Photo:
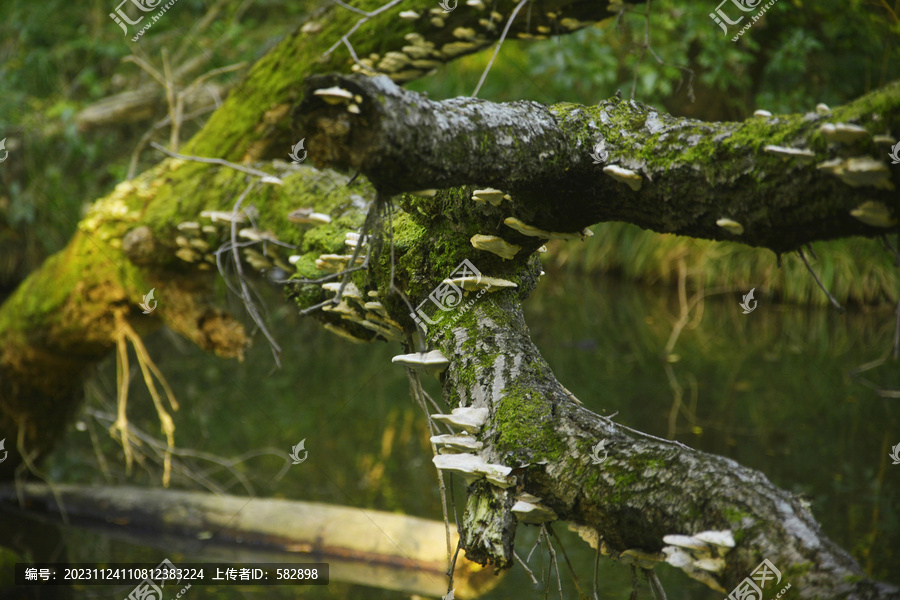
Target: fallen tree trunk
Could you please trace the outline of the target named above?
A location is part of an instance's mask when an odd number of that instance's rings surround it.
[[[887,200],[894,181],[889,173],[858,187],[803,163],[764,154],[765,139],[815,139],[822,123],[791,117],[737,124],[703,124],[660,116],[636,105],[613,100],[598,107],[542,107],[528,102],[500,105],[469,99],[431,102],[381,79],[329,76],[310,79],[305,100],[297,107],[298,129],[309,138],[316,165],[358,168],[385,194],[421,188],[464,187],[403,195],[403,212],[379,232],[396,240],[393,262],[381,256],[369,288],[356,277],[362,295],[377,287],[379,299],[412,340],[418,323],[429,342],[409,349],[439,350],[449,366],[441,378],[445,402],[460,415],[440,417],[479,436],[435,460],[437,466],[472,481],[462,532],[470,559],[510,567],[517,518],[571,522],[580,534],[602,550],[646,568],[664,560],[722,593],[741,585],[766,558],[804,598],[900,598],[897,587],[868,580],[853,558],[830,541],[798,498],[772,485],[762,474],[725,459],[635,431],[585,410],[557,380],[530,340],[519,306],[539,280],[540,266],[533,251],[548,238],[584,236],[582,229],[602,216],[698,237],[720,238],[727,229],[716,218],[728,210],[741,212],[741,241],[782,252],[818,238],[884,231],[851,218],[848,213],[869,197]],[[870,110],[872,120],[899,124],[900,84],[834,111],[844,116]],[[641,175],[603,172],[588,152],[599,131],[605,141],[599,163],[640,161]],[[314,90],[338,86],[361,98],[359,114],[322,100]],[[693,164],[670,162],[686,145],[710,151]],[[815,161],[843,160],[847,146],[822,144]],[[600,443],[609,456],[595,466],[590,451]],[[416,312],[388,290],[395,286],[406,293]],[[677,536],[696,535],[725,541],[718,545]],[[476,297],[441,304],[465,290]],[[429,299],[441,309],[430,315],[422,307]],[[351,322],[364,318],[350,310],[343,317]],[[655,146],[655,152],[639,154],[638,146]],[[790,180],[799,176],[805,183],[797,189]],[[771,194],[782,184],[792,192]],[[464,265],[468,278],[455,278]],[[744,143],[722,141],[734,135]]]
[[[104,535],[187,555],[193,559],[244,564],[254,562],[327,562],[332,580],[436,597],[446,593],[445,573],[447,569],[446,532],[442,522],[373,510],[298,501],[128,487],[48,486],[41,484],[26,484],[17,489],[9,485],[0,487],[0,504],[2,510],[59,522],[64,514],[68,524]],[[500,582],[491,572],[463,559],[461,552],[455,570],[456,595],[462,598],[478,597]],[[458,537],[452,533],[454,546]]]
[[[527,101],[500,104],[464,97],[438,102],[400,88],[386,78],[319,76],[308,79],[304,101],[297,107],[296,135],[308,136],[311,159],[317,166],[359,169],[385,194],[472,184],[502,189],[511,199],[493,214],[513,217],[549,232],[575,232],[601,221],[623,221],[656,231],[706,239],[737,241],[783,253],[813,241],[858,235],[876,237],[897,225],[896,187],[900,184],[900,169],[889,170],[887,160],[894,132],[900,131],[900,81],[827,113],[754,117],[742,123],[712,123],[673,117],[637,103],[614,98],[590,107],[565,103],[547,106]],[[339,86],[363,98],[360,114],[348,113],[345,104],[328,104],[314,90]],[[854,220],[850,212],[867,203],[881,208],[881,219],[865,214]]]
[[[0,466],[0,481],[12,480],[17,469],[37,464],[63,437],[64,426],[80,405],[82,378],[87,369],[113,350],[125,323],[143,336],[165,324],[199,346],[222,356],[239,358],[248,341],[241,325],[211,303],[212,274],[209,261],[178,259],[178,223],[197,221],[204,210],[230,210],[247,183],[247,175],[213,164],[166,160],[96,201],[66,248],[49,259],[0,306],[0,431],[14,432],[15,449]],[[259,60],[200,131],[182,148],[182,153],[254,164],[277,157],[284,161],[297,139],[291,130],[290,110],[298,102],[303,79],[313,73],[350,72],[355,63],[347,46],[351,45],[368,72],[386,73],[398,82],[410,81],[455,58],[476,52],[500,37],[502,25],[517,3],[501,2],[490,12],[470,11],[456,24],[473,30],[472,38],[463,42],[433,13],[434,3],[417,0],[361,20],[360,14],[332,4],[322,9]],[[309,194],[293,189],[280,193],[252,190],[245,201],[261,207],[261,224],[283,240],[300,239],[296,226],[284,217],[297,206],[337,206],[334,197],[320,205],[317,184],[309,180]],[[611,15],[609,2],[585,3],[578,0],[556,0],[544,6],[550,12],[514,22],[509,35],[530,35],[528,27],[551,26],[556,34],[567,34]],[[169,310],[143,316],[137,304],[151,289],[166,290]],[[362,12],[381,9],[381,0],[366,0],[355,5]],[[411,65],[405,52],[419,55],[431,64]],[[363,206],[375,195],[360,189]],[[408,10],[420,16],[411,20],[398,16]],[[206,238],[205,243],[222,243],[222,235]]]

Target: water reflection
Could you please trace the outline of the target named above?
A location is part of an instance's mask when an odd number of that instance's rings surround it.
[[[881,355],[892,344],[893,322],[890,312],[862,314],[779,306],[757,293],[758,307],[748,316],[740,309],[741,290],[709,297],[694,307],[675,343],[665,351],[681,309],[676,291],[665,288],[643,288],[599,277],[571,278],[563,286],[550,272],[526,308],[532,336],[559,378],[587,407],[627,425],[661,437],[672,435],[690,446],[729,457],[764,472],[776,485],[805,495],[830,538],[848,550],[876,577],[900,583],[899,467],[891,467],[888,452],[900,439],[898,400],[882,398],[848,372]],[[272,372],[271,356],[260,340],[240,366],[204,355],[169,334],[156,335],[147,345],[172,384],[183,407],[175,416],[177,446],[224,457],[247,456],[228,469],[188,455],[173,472],[173,487],[199,490],[197,473],[222,492],[304,500],[396,512],[440,520],[442,512],[424,417],[411,401],[403,370],[390,364],[397,345],[355,346],[331,335],[282,307],[274,312],[285,369]],[[120,452],[94,417],[85,414],[86,430],[72,429],[45,469],[55,481],[159,486],[161,471],[148,447],[143,469],[126,478]],[[69,561],[159,562],[160,551],[72,528],[62,528],[58,542],[47,528],[36,534],[49,541],[44,552],[64,550]],[[193,586],[190,598],[409,598],[406,594],[338,581],[327,587],[222,588]],[[594,552],[562,523],[555,526],[584,591],[591,589]],[[601,598],[627,598],[631,588],[630,568],[603,559],[598,578]],[[482,598],[494,600],[544,596],[518,566]],[[113,412],[115,365],[111,360],[102,365],[89,387],[89,409]],[[664,565],[657,570],[670,598],[718,598],[722,597]],[[155,435],[159,427],[149,396],[134,382],[128,411],[132,422]],[[895,361],[865,373],[878,386],[900,388]],[[303,438],[309,458],[277,478],[289,450]],[[520,527],[517,553],[528,557],[538,536],[534,527]],[[528,563],[538,578],[549,570],[548,553],[538,548]],[[578,598],[574,581],[564,565],[561,579],[565,598]],[[463,511],[464,494],[460,482],[454,486],[456,510]],[[285,457],[256,452],[264,448],[281,448]],[[439,399],[437,381],[427,381],[427,390]],[[20,517],[4,515],[4,522],[23,524]],[[17,543],[21,555],[34,552]],[[646,583],[642,583],[642,597],[650,597]],[[555,575],[550,591],[557,598]],[[173,553],[170,560],[190,559]]]

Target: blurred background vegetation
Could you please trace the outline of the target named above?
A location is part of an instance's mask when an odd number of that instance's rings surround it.
[[[670,437],[762,470],[778,485],[807,497],[829,536],[853,553],[870,575],[900,583],[900,485],[886,453],[900,439],[897,400],[877,391],[900,388],[896,362],[879,363],[893,345],[893,308],[900,283],[892,256],[875,241],[859,238],[817,243],[813,267],[830,290],[852,309],[845,315],[817,307],[828,303],[796,256],[784,256],[781,269],[770,251],[657,234],[619,223],[602,223],[589,241],[554,244],[543,258],[548,274],[526,308],[534,338],[559,377],[589,408],[656,436]],[[2,0],[0,4],[0,135],[11,155],[0,167],[0,300],[49,255],[65,246],[87,204],[162,157],[145,142],[169,143],[163,88],[147,71],[169,69],[182,90],[209,73],[187,104],[180,141],[188,140],[246,69],[226,69],[259,58],[323,3],[303,0],[183,0],[135,46],[109,18],[114,2]],[[279,330],[285,369],[277,371],[261,337],[240,366],[206,355],[166,330],[149,338],[148,346],[184,406],[175,416],[177,446],[240,460],[235,466],[254,493],[394,511],[440,519],[440,507],[423,417],[409,400],[405,377],[387,366],[395,345],[352,346],[298,317],[273,288],[266,297],[274,332]],[[649,41],[664,65],[644,50],[646,22],[640,14],[625,15],[555,40],[506,42],[479,97],[489,100],[594,103],[617,93],[680,115],[709,120],[743,120],[759,107],[775,112],[809,112],[818,102],[839,105],[900,77],[898,3],[881,0],[781,0],[735,44],[708,17],[718,0],[691,3],[657,0],[653,2]],[[114,411],[115,359],[110,356],[87,382],[85,409],[44,469],[54,481],[159,486],[162,468],[150,450],[143,467],[127,477],[120,447],[108,436],[103,415]],[[485,52],[453,62],[409,87],[437,99],[471,94],[490,56]],[[196,598],[400,598],[397,593],[337,584],[325,588],[241,590],[191,589]],[[68,560],[156,561],[159,553],[67,529]],[[204,490],[193,476],[203,471],[208,489],[247,494],[230,472],[212,468],[186,454],[176,464],[173,487]],[[145,432],[158,435],[158,422],[146,390],[135,382],[128,416]],[[627,598],[631,573],[621,565],[601,560],[602,598]],[[660,569],[670,598],[720,598],[671,569]],[[559,531],[580,575],[589,580],[594,556],[576,537]],[[520,598],[533,586],[519,568],[488,599]],[[285,451],[305,437],[311,460],[279,479]],[[750,318],[740,314],[736,302],[753,286],[760,305]],[[521,528],[518,553],[526,555],[536,536],[531,528]],[[223,301],[239,316],[243,308],[222,290]],[[275,455],[244,456],[275,446]]]
[[[176,17],[160,19],[140,44],[132,44],[107,15],[113,8],[104,0],[83,3],[49,0],[37,6],[28,0],[5,0],[0,7],[0,131],[11,154],[0,170],[0,294],[7,293],[46,257],[64,246],[86,206],[129,175],[157,162],[162,156],[145,145],[149,141],[167,142],[170,134],[163,88],[137,62],[142,61],[162,74],[167,63],[180,90],[214,70],[255,60],[320,6],[322,1],[236,0],[178,0]],[[810,111],[819,102],[838,106],[899,77],[897,4],[881,0],[779,0],[751,31],[735,44],[710,20],[708,2],[654,1],[647,40],[644,5],[635,6],[634,12],[559,38],[543,41],[507,41],[479,97],[497,101],[528,99],[544,103],[567,101],[590,104],[620,92],[678,115],[710,120],[739,120],[761,107],[776,113]],[[672,282],[672,261],[685,257],[691,286],[732,283],[792,302],[826,304],[826,296],[815,292],[793,257],[781,272],[773,269],[774,255],[740,245],[698,242],[618,224],[600,224],[595,241],[554,256],[558,265],[591,272],[610,272],[646,282]],[[898,277],[890,256],[871,240],[846,240],[817,245],[820,277],[841,301],[873,305],[892,300]],[[410,86],[437,99],[471,94],[491,53],[484,52],[456,61]],[[181,142],[197,130],[230,86],[240,78],[245,68],[208,76],[189,96],[185,113],[193,116],[182,126]]]

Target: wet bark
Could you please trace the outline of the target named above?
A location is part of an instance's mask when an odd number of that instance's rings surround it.
[[[758,116],[743,122],[712,123],[673,117],[638,103],[613,98],[592,106],[565,104],[546,106],[527,101],[499,104],[465,97],[438,102],[402,89],[385,78],[322,76],[307,81],[305,99],[297,109],[297,133],[307,136],[315,165],[360,169],[382,192],[393,193],[467,185],[499,188],[512,197],[500,213],[551,232],[572,232],[601,221],[626,221],[650,230],[707,239],[738,241],[783,253],[813,241],[857,235],[876,236],[896,226],[896,188],[900,183],[900,167],[889,168],[890,132],[900,131],[900,81],[825,114]],[[316,89],[339,86],[363,97],[360,114],[348,113],[345,105],[330,105],[314,94]],[[869,200],[879,202],[889,210],[882,227],[850,217],[850,212]],[[863,127],[852,134],[823,133],[826,123]],[[617,176],[612,167],[627,171]]]
[[[423,300],[463,258],[475,256],[484,273],[514,281],[517,289],[485,296],[457,322],[429,340],[452,360],[442,382],[448,405],[486,407],[491,415],[481,434],[484,459],[515,468],[515,487],[504,490],[480,480],[472,487],[463,529],[470,557],[507,566],[516,522],[510,509],[517,493],[528,492],[615,554],[634,549],[652,555],[662,547],[662,535],[728,529],[737,541],[711,585],[722,590],[743,579],[767,556],[806,597],[897,598],[897,593],[866,579],[851,558],[826,539],[801,503],[757,473],[730,461],[636,432],[582,409],[553,376],[528,337],[519,304],[536,285],[539,265],[533,254],[543,239],[513,232],[502,221],[510,216],[549,232],[569,233],[601,220],[619,219],[657,230],[715,239],[734,239],[782,252],[813,240],[886,231],[850,218],[848,212],[869,199],[882,203],[893,220],[897,172],[874,166],[847,174],[865,157],[883,164],[884,149],[873,135],[899,130],[897,84],[820,117],[803,114],[712,125],[671,118],[633,103],[609,100],[596,107],[518,103],[506,107],[469,99],[432,103],[379,80],[321,78],[300,86],[310,73],[349,72],[354,64],[345,48],[324,53],[360,16],[331,6],[262,58],[183,152],[253,163],[280,156],[305,136],[311,163],[359,168],[384,194],[445,187],[434,199],[403,195],[392,223],[398,263],[393,266],[387,252],[375,256],[369,271],[353,277],[362,292],[377,291],[387,312],[405,335],[415,330],[406,305],[391,289],[395,283],[414,304]],[[17,431],[19,451],[0,466],[0,479],[10,479],[24,452],[36,460],[47,453],[77,405],[82,373],[115,346],[118,318],[145,334],[165,323],[201,347],[238,357],[245,341],[242,328],[217,310],[208,295],[213,275],[207,256],[226,235],[211,233],[198,257],[185,260],[178,225],[198,220],[203,210],[230,210],[253,177],[221,167],[169,159],[97,202],[67,249],[47,262],[0,309],[0,431]],[[338,194],[347,179],[272,163],[255,165],[283,178],[285,186],[252,186],[246,200],[259,208],[259,229],[294,247],[266,259],[275,264],[297,251],[297,273],[315,275],[315,256],[343,250],[343,234],[360,226],[359,214],[376,195],[366,184]],[[444,62],[487,46],[516,3],[500,3],[497,19],[476,11],[459,16],[474,35],[427,16],[434,3],[421,2],[391,10],[363,25],[351,39],[365,72],[386,72],[395,83],[415,79],[434,66],[413,60]],[[609,15],[609,4],[560,1],[533,15],[530,24],[562,34]],[[314,241],[284,217],[297,206],[311,206],[334,219]],[[359,116],[315,98],[311,90],[337,83],[363,96]],[[522,247],[512,261],[472,248],[472,234],[497,234]],[[866,134],[857,141],[829,142],[817,128],[825,123],[861,123]],[[513,198],[497,207],[472,203],[472,186],[501,188]],[[320,286],[291,285],[291,296],[302,309],[328,298]],[[158,289],[159,311],[145,317],[136,305],[151,287]],[[767,144],[807,149],[814,155],[784,159],[764,149]],[[615,179],[602,169],[614,165],[638,175],[640,189]],[[610,456],[600,467],[589,463],[590,448],[606,438]],[[398,21],[400,10],[421,11],[416,20]],[[316,314],[329,325],[346,324],[337,315]],[[380,335],[354,326],[361,339],[377,339]],[[522,19],[510,31],[532,36]]]
[[[463,326],[449,330],[437,344],[446,355],[454,357],[442,381],[445,399],[459,399],[459,406],[488,408],[491,416],[477,437],[485,446],[479,453],[487,462],[515,468],[515,486],[505,491],[481,479],[471,487],[464,526],[468,556],[502,565],[510,563],[516,523],[508,511],[522,491],[540,498],[540,503],[554,511],[559,521],[568,521],[584,538],[599,541],[604,552],[628,562],[634,553],[648,561],[663,560],[664,535],[728,530],[738,541],[736,547],[721,556],[725,563],[720,572],[685,569],[719,592],[730,592],[766,558],[782,572],[781,587],[790,582],[802,598],[900,598],[897,588],[867,580],[853,557],[830,541],[797,496],[773,486],[763,474],[725,458],[694,450],[682,444],[646,435],[583,408],[559,382],[530,339],[518,302],[508,292],[487,296],[474,305]],[[592,463],[592,447],[604,439],[606,459],[600,465]]]

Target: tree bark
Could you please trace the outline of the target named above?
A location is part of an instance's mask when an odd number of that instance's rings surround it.
[[[317,165],[361,170],[382,191],[389,194],[472,184],[500,189],[512,196],[508,205],[491,212],[513,217],[551,232],[575,232],[600,221],[626,221],[654,231],[708,239],[736,241],[785,253],[812,241],[859,235],[876,236],[887,230],[850,217],[850,211],[871,200],[888,207],[887,221],[897,225],[896,185],[900,185],[900,168],[888,169],[889,133],[900,131],[900,81],[825,114],[785,115],[752,118],[740,123],[711,123],[672,117],[640,104],[614,98],[589,107],[564,103],[546,107],[529,101],[500,104],[464,97],[438,102],[398,87],[386,78],[323,76],[307,80],[305,98],[298,108],[297,134],[308,136],[312,161]],[[364,97],[359,115],[348,113],[344,105],[330,105],[314,94],[315,89],[340,86]],[[863,125],[839,143],[821,131],[824,124]],[[632,172],[630,185],[608,173],[612,165]],[[807,152],[792,156],[772,146]],[[719,219],[728,219],[741,227],[721,225]]]
[[[882,204],[886,224],[895,219],[897,174],[882,163],[886,150],[876,136],[900,130],[897,83],[825,115],[782,116],[715,125],[668,117],[631,102],[609,100],[596,107],[558,105],[548,108],[529,102],[500,105],[468,99],[431,103],[384,80],[331,76],[308,81],[302,103],[300,81],[309,74],[352,70],[349,50],[323,51],[353,28],[360,15],[331,6],[259,61],[183,153],[255,163],[285,154],[298,139],[306,137],[311,163],[359,168],[379,190],[378,209],[385,209],[390,193],[446,187],[433,198],[406,194],[389,222],[372,221],[373,233],[393,242],[375,252],[369,269],[351,278],[362,293],[376,292],[390,320],[384,330],[412,338],[416,328],[398,288],[417,306],[465,259],[472,258],[480,270],[518,286],[476,298],[468,311],[438,319],[428,341],[452,359],[441,383],[448,406],[488,409],[479,454],[487,463],[515,468],[508,489],[479,480],[473,484],[464,521],[465,544],[469,557],[507,567],[516,523],[510,507],[526,491],[612,555],[637,550],[649,564],[659,559],[664,535],[728,529],[737,544],[705,582],[723,592],[746,578],[764,556],[778,566],[803,597],[896,598],[897,589],[867,580],[851,557],[828,541],[798,500],[737,463],[636,432],[585,410],[560,385],[529,339],[519,306],[537,284],[541,267],[533,251],[552,233],[574,233],[599,220],[618,219],[653,229],[713,239],[733,239],[783,252],[814,240],[887,231],[847,216],[866,200]],[[262,252],[273,265],[293,254],[299,275],[316,276],[315,257],[344,250],[344,234],[357,229],[376,190],[361,182],[346,193],[347,178],[274,162],[264,168],[284,181],[283,186],[250,185],[246,172],[170,158],[97,202],[66,250],[50,259],[0,309],[0,431],[18,431],[17,449],[0,468],[0,479],[9,479],[25,453],[36,460],[48,452],[77,403],[80,375],[115,346],[122,322],[145,334],[164,323],[205,348],[238,358],[246,340],[243,329],[210,302],[210,252],[231,233],[220,229],[186,249],[179,225],[199,221],[204,210],[230,210],[241,193],[259,209],[258,230],[293,247]],[[494,28],[482,24],[483,11],[462,16],[473,35],[427,16],[434,3],[417,2],[365,22],[349,38],[365,72],[387,72],[396,83],[423,75],[430,66],[410,59],[445,62],[495,41],[514,3],[501,1]],[[553,2],[530,22],[563,34],[607,15],[610,4],[571,1]],[[347,320],[333,310],[315,314],[331,328],[363,341],[386,337],[363,314]],[[323,102],[311,91],[336,84],[362,96],[359,115]],[[472,247],[473,235],[494,234],[520,246],[511,261]],[[302,230],[284,217],[303,205],[331,215],[332,223]],[[291,284],[290,296],[304,309],[330,298],[319,284]],[[498,187],[512,198],[496,206],[472,202],[473,185]],[[830,142],[820,125],[858,121],[865,129]],[[142,316],[136,304],[151,287],[159,288],[159,311]],[[609,456],[600,466],[589,464],[590,449],[605,438]],[[503,222],[510,218],[543,231],[532,237],[515,232]],[[809,150],[783,158],[764,147],[769,145]],[[531,35],[524,20],[515,21],[511,33]],[[401,9],[421,12],[415,21],[398,19]],[[253,264],[242,250],[240,263]]]

